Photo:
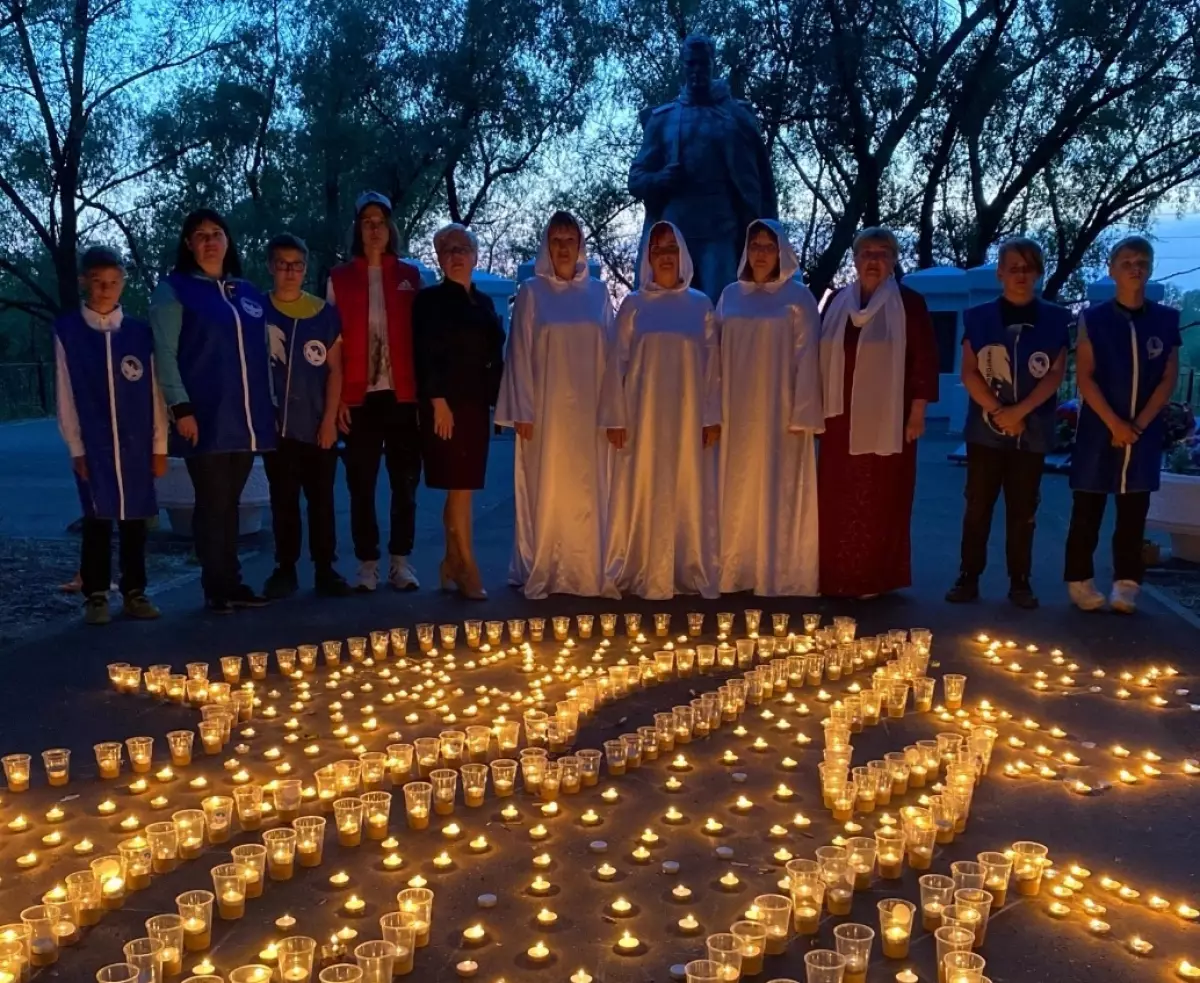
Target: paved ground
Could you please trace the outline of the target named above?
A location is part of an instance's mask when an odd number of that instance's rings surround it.
[[[854,615],[866,635],[898,626],[925,626],[935,631],[935,674],[961,670],[968,675],[968,702],[985,698],[1013,714],[1000,733],[1028,741],[1025,751],[998,749],[993,772],[977,791],[969,832],[941,851],[934,869],[1026,837],[1048,843],[1060,865],[1074,862],[1134,885],[1143,897],[1128,905],[1094,887],[1086,893],[1107,903],[1111,936],[1089,937],[1082,914],[1057,923],[1045,912],[1046,900],[1010,904],[989,929],[988,972],[995,982],[1133,983],[1172,978],[1172,968],[1183,956],[1200,965],[1196,930],[1170,914],[1153,914],[1144,902],[1153,893],[1200,907],[1194,859],[1200,844],[1194,821],[1197,779],[1181,776],[1181,761],[1200,756],[1200,715],[1187,707],[1200,701],[1196,628],[1149,598],[1135,618],[1080,614],[1067,606],[1060,583],[1061,537],[1070,503],[1063,478],[1047,478],[1035,578],[1045,603],[1037,613],[1017,613],[1004,602],[1004,572],[995,565],[984,583],[990,599],[969,608],[948,607],[940,600],[956,569],[962,471],[944,461],[952,442],[934,436],[923,447],[915,529],[915,589],[873,602],[774,601],[734,597],[711,603],[685,598],[666,604],[592,602],[563,598],[531,603],[503,585],[511,528],[509,444],[494,443],[490,487],[478,503],[477,542],[491,599],[476,605],[434,590],[317,602],[307,593],[263,611],[218,620],[200,612],[198,586],[190,582],[160,593],[165,619],[149,625],[116,624],[102,632],[73,623],[43,628],[4,653],[6,680],[0,692],[4,752],[70,745],[86,769],[92,743],[193,725],[195,713],[107,691],[103,666],[112,661],[173,664],[350,635],[397,625],[608,610],[671,611],[679,622],[685,612],[762,609]],[[615,892],[593,884],[588,892],[559,897],[555,906],[572,917],[561,939],[581,944],[550,971],[534,971],[515,957],[540,934],[529,911],[494,916],[504,943],[478,955],[487,981],[564,980],[579,958],[603,981],[666,980],[665,966],[696,954],[696,945],[674,935],[659,911],[634,923],[652,949],[642,960],[620,960],[610,954],[617,927],[597,914]],[[414,979],[453,980],[457,931],[475,919],[474,896],[487,888],[502,894],[531,876],[524,847],[513,846],[488,869],[464,862],[439,903],[440,945]],[[1004,764],[1035,759],[1032,748],[1050,743],[1058,772],[1101,788],[1115,782],[1122,763],[1105,750],[1118,742],[1138,753],[1150,747],[1162,756],[1162,777],[1081,797],[1059,781],[1003,778]],[[59,978],[83,981],[98,962],[116,957],[119,942],[140,933],[140,918],[167,909],[180,880],[163,878],[133,909],[112,917],[58,971]],[[41,535],[56,536],[54,502],[63,500],[47,454],[0,476],[0,503],[27,501]],[[319,877],[308,894],[289,888],[232,931],[221,931],[225,970],[263,943],[282,904],[299,913],[327,903]],[[607,709],[580,735],[583,747],[648,721],[647,715],[707,686],[680,680]],[[670,804],[657,790],[665,774],[661,764],[620,786],[633,792],[603,835],[621,848]],[[1171,705],[1153,710],[1141,690],[1128,702],[1115,698],[1116,674],[1170,662],[1183,674],[1161,690]],[[935,733],[937,721],[913,716],[869,731],[854,743],[866,759]],[[973,637],[980,631],[1040,646],[1019,675],[987,664]],[[725,768],[700,767],[681,810],[705,811],[735,796]],[[432,580],[440,550],[439,504],[434,493],[423,493],[417,558],[420,571]],[[745,826],[730,843],[751,867],[736,869],[765,892],[774,879],[764,843]],[[20,846],[0,843],[0,909],[11,915],[29,900],[26,879],[8,876]],[[719,871],[694,829],[674,845],[695,888]],[[558,864],[570,871],[595,865],[573,820],[556,828]],[[1073,686],[1053,684],[1045,694],[1031,689],[1035,669],[1061,674],[1045,654],[1056,646],[1080,664]],[[747,893],[698,901],[696,912],[707,927],[722,926],[749,900]],[[794,778],[804,811],[817,816],[813,749]],[[900,891],[880,886],[856,903],[856,919],[874,924],[874,901],[898,893],[916,900],[911,875]],[[765,801],[780,778],[768,768],[750,767],[746,795]],[[834,831],[823,819],[788,844],[799,857],[827,840]],[[620,886],[644,903],[666,888],[652,870]],[[804,978],[799,942],[763,976]],[[928,937],[914,947],[913,964],[924,981],[934,966]],[[1124,944],[1136,933],[1157,945],[1152,957],[1131,956]],[[269,555],[248,558],[247,577],[258,582],[270,571]],[[901,966],[876,962],[869,983],[889,981]],[[478,681],[512,686],[512,674],[489,669]],[[726,747],[745,748],[723,730],[705,760]],[[48,805],[47,790],[35,790],[27,808],[32,814]],[[375,875],[362,872],[364,892],[387,892]],[[420,858],[430,847],[402,836],[404,851]],[[188,886],[204,887],[209,864],[201,860]],[[593,794],[570,806],[572,816],[598,801]],[[1043,736],[1052,724],[1067,732],[1061,741]],[[1077,767],[1063,763],[1066,748],[1082,760]],[[20,439],[36,449],[35,424]],[[1021,727],[1026,718],[1040,721],[1040,734]],[[833,939],[827,919],[821,942]],[[764,725],[748,719],[751,736]],[[992,554],[1002,564],[997,534]]]

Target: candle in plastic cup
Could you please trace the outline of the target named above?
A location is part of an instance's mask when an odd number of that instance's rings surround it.
[[[836,949],[846,960],[844,983],[864,983],[868,968],[872,943],[876,933],[871,927],[856,923],[846,923],[835,927],[834,932]]]
[[[127,962],[109,964],[100,968],[95,975],[96,983],[139,983],[141,971],[138,966]]]
[[[31,967],[38,968],[50,965],[57,961],[59,949],[59,937],[55,929],[60,920],[60,905],[44,904],[25,908],[20,914],[21,922],[27,929]]]
[[[99,772],[99,778],[104,779],[114,779],[119,777],[123,747],[119,742],[103,742],[94,745],[94,750]],[[28,772],[28,764],[26,760],[26,775]]]
[[[877,906],[879,913],[881,946],[884,957],[890,959],[906,959],[908,955],[916,908],[914,904],[902,899],[891,898],[880,901]]]
[[[246,897],[252,899],[261,896],[266,873],[267,857],[267,848],[261,844],[243,844],[235,847],[231,851],[233,862],[239,866],[245,880],[245,889]]]
[[[357,847],[361,844],[364,813],[364,804],[361,798],[353,797],[337,799],[334,803],[334,814],[339,844],[344,847]]]
[[[1035,896],[1039,893],[1044,865],[1049,849],[1042,844],[1031,841],[1017,841],[1012,846],[1013,861],[1012,866],[1012,875],[1017,893],[1023,896]]]
[[[992,894],[992,909],[996,910],[1005,904],[1010,875],[1012,868],[1012,861],[1005,853],[988,851],[978,854],[977,860],[985,868],[985,878],[984,889]]]
[[[954,893],[954,901],[960,915],[976,934],[974,948],[979,948],[985,941],[988,921],[993,902],[993,895],[986,890],[974,888],[959,888]]]
[[[955,951],[944,954],[939,967],[944,983],[980,983],[986,962],[984,958],[976,953],[965,951]]]
[[[246,831],[255,831],[261,828],[263,789],[260,785],[244,785],[233,790],[233,797],[240,827]]]
[[[69,780],[70,753],[68,749],[57,748],[47,750],[42,752],[42,758],[48,784],[52,787],[60,787],[66,785]]]
[[[944,694],[944,704],[948,710],[955,710],[960,709],[962,705],[966,679],[966,675],[954,674],[947,674],[942,677]]]
[[[986,868],[980,863],[973,861],[956,861],[951,864],[951,875],[955,883],[956,889],[967,888],[982,888],[986,880]]]
[[[231,970],[229,976],[229,983],[270,983],[272,976],[272,971],[270,967],[263,964],[247,964]]]
[[[405,924],[412,926],[415,930],[415,947],[426,947],[430,939],[434,892],[426,888],[406,888],[398,893],[397,898],[398,910]]]
[[[814,935],[818,932],[826,886],[821,874],[820,865],[814,861],[799,859],[787,862],[787,876],[793,909],[794,926],[797,935]]]
[[[294,829],[278,828],[265,831],[262,836],[263,842],[267,849],[267,868],[269,878],[273,881],[288,881],[294,876],[295,856],[298,837]]]
[[[234,800],[227,796],[211,796],[204,799],[202,803],[205,816],[205,824],[209,842],[215,844],[227,842],[230,837],[232,828],[232,819],[234,808]]]
[[[458,771],[450,768],[434,769],[430,774],[429,779],[433,787],[432,800],[435,813],[439,815],[449,815],[453,813],[457,794]]]
[[[89,866],[89,869],[68,874],[65,879],[68,899],[75,908],[78,924],[82,926],[91,926],[98,923],[103,913],[101,884]]]
[[[380,841],[386,839],[388,835],[392,797],[390,793],[379,791],[364,792],[361,798],[365,820],[365,828],[368,839],[375,841]]]
[[[433,785],[427,782],[409,782],[403,788],[405,798],[407,822],[410,829],[419,830],[428,828],[432,803]]]
[[[423,737],[415,739],[414,744],[418,773],[421,778],[428,778],[431,772],[437,768],[440,754],[441,742],[437,737]]]
[[[184,945],[184,930],[182,917],[177,914],[160,914],[147,919],[145,923],[147,934],[151,939],[156,939],[162,943],[163,947],[159,954],[162,967],[162,975],[170,978],[182,972],[182,956]]]
[[[286,983],[301,983],[310,979],[313,972],[316,952],[316,940],[305,936],[290,936],[281,940],[276,946],[279,976]]]
[[[626,744],[620,740],[609,740],[604,742],[604,748],[608,773],[613,776],[625,775],[626,767]]]
[[[974,935],[971,930],[953,926],[942,926],[934,932],[936,959],[940,983],[946,983],[944,972],[945,968],[944,961],[946,955],[955,952],[970,952],[973,943]]]
[[[131,891],[142,890],[150,885],[152,865],[152,855],[148,839],[140,835],[118,842],[118,850],[123,868],[126,888]]]
[[[942,912],[953,903],[954,882],[951,877],[935,874],[928,874],[919,877],[920,897],[923,927],[928,932],[935,932],[942,924]]]
[[[415,631],[418,643],[418,648],[421,653],[429,653],[434,647],[434,641],[435,625],[426,623],[420,623],[415,626]]]
[[[116,910],[123,906],[126,891],[124,862],[119,855],[110,855],[93,859],[89,865],[97,881],[100,885],[102,907],[107,910]]]
[[[748,976],[762,972],[767,931],[765,926],[756,921],[742,920],[732,923],[731,932],[739,941],[742,957],[742,974]]]
[[[356,965],[342,964],[334,964],[321,970],[318,977],[319,983],[364,983],[366,978],[363,969]]]
[[[491,772],[493,789],[497,797],[502,798],[513,796],[516,774],[519,763],[511,759],[502,758],[492,761],[489,766]]]
[[[161,978],[166,944],[161,940],[151,936],[132,940],[123,946],[123,954],[126,962],[137,967],[142,976],[141,980],[153,981]]]
[[[302,782],[298,779],[287,779],[276,782],[273,794],[275,813],[281,822],[291,822],[299,816],[302,800]]]
[[[380,928],[383,939],[393,944],[395,951],[393,963],[393,976],[403,976],[412,972],[414,951],[416,946],[416,927],[406,921],[406,917],[399,911],[387,913],[380,917]]]
[[[842,954],[834,950],[822,949],[816,949],[805,953],[804,958],[806,973],[806,983],[844,983],[847,960]]]
[[[390,983],[393,975],[393,966],[396,954],[396,947],[392,942],[376,940],[362,943],[355,948],[354,955],[358,966],[362,972],[362,983]]]
[[[731,932],[711,934],[706,940],[707,958],[719,965],[718,978],[726,983],[740,979],[742,968],[742,952],[740,939]]]
[[[764,894],[754,898],[753,905],[758,910],[759,920],[767,929],[766,942],[766,954],[777,955],[784,952],[790,939],[792,926],[792,903],[790,898],[777,894]]]
[[[686,983],[723,983],[726,978],[723,974],[722,967],[718,962],[708,959],[696,959],[685,964],[685,971]]]
[[[193,890],[178,895],[176,901],[179,914],[183,921],[184,939],[184,949],[188,952],[203,951],[211,946],[211,928],[213,909],[215,898],[211,892],[203,890]]]
[[[183,767],[191,764],[195,734],[192,730],[176,730],[166,733],[172,766]]]

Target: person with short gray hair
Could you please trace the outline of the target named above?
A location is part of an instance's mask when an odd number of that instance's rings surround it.
[[[1165,429],[1163,413],[1177,382],[1180,341],[1180,311],[1146,299],[1146,290],[1153,267],[1153,247],[1144,237],[1135,235],[1119,240],[1110,252],[1109,273],[1115,288],[1113,299],[1088,307],[1080,317],[1077,342],[1077,378],[1082,400],[1071,467],[1073,506],[1067,540],[1064,575],[1072,602],[1083,611],[1100,610],[1107,600],[1094,583],[1094,555],[1109,495],[1115,499],[1116,519],[1112,542],[1114,584],[1107,602],[1114,612],[1133,613],[1144,574],[1142,547],[1151,494],[1159,489]]]

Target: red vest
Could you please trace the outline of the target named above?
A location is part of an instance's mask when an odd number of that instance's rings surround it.
[[[344,377],[341,401],[350,407],[363,404],[367,390],[369,339],[368,315],[369,307],[368,266],[364,258],[358,257],[336,267],[330,273],[336,303],[342,323]],[[386,254],[382,261],[383,290],[386,308],[388,343],[394,394],[397,402],[416,402],[416,386],[413,357],[412,330],[412,303],[421,285],[418,268]]]

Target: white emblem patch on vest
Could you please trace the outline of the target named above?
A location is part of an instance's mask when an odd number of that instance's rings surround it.
[[[303,345],[303,353],[306,360],[313,366],[320,366],[325,364],[327,356],[326,346],[321,342],[317,340],[310,340]]]
[[[1162,339],[1157,336],[1150,336],[1146,342],[1146,348],[1147,354],[1150,359],[1156,359],[1162,355],[1164,350],[1164,345]]]
[[[123,377],[130,382],[137,382],[142,378],[144,371],[143,366],[139,359],[131,355],[127,355],[121,361],[120,366]]]
[[[1028,369],[1030,373],[1034,378],[1039,379],[1043,378],[1048,372],[1051,366],[1051,361],[1049,355],[1043,352],[1035,352],[1029,356],[1028,365]]]
[[[263,315],[263,309],[261,305],[247,298],[241,298],[240,304],[244,312],[251,317],[258,318]]]

